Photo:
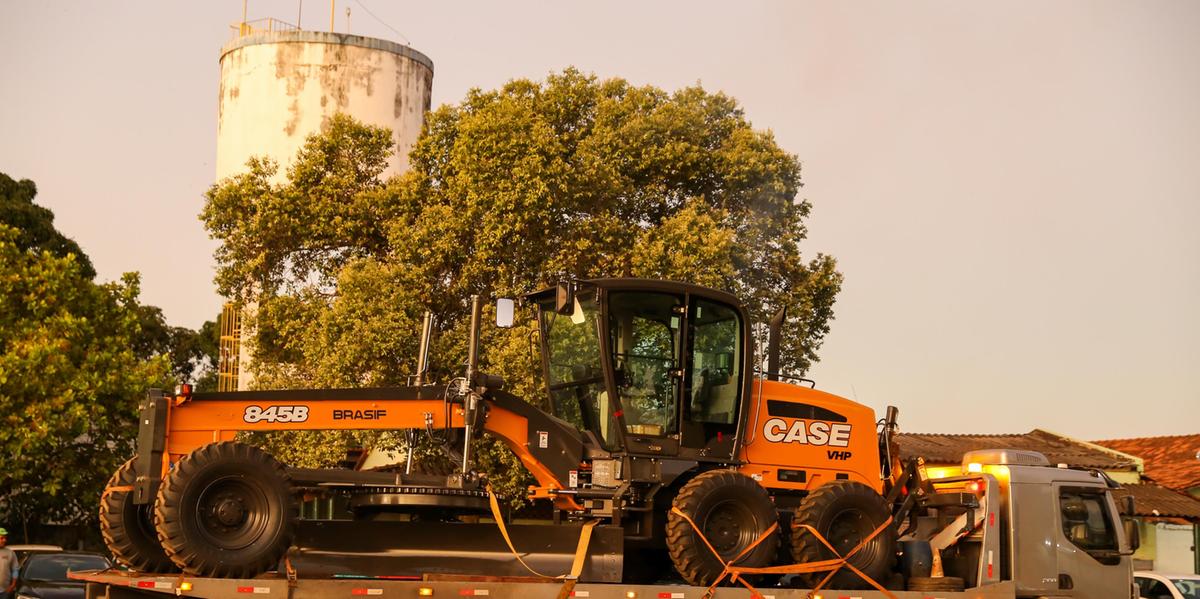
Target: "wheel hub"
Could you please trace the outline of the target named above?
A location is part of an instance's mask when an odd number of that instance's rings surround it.
[[[860,544],[871,531],[870,525],[863,513],[857,510],[848,510],[837,517],[830,528],[830,542],[840,555],[844,555]]]
[[[724,553],[735,547],[740,535],[740,528],[736,520],[726,512],[721,512],[712,518],[706,532],[706,536],[718,551]]]
[[[706,537],[719,554],[729,557],[739,552],[749,543],[753,541],[755,524],[753,515],[745,508],[734,502],[727,502],[714,508],[708,517],[704,520],[703,530]]]
[[[232,497],[226,496],[219,499],[214,510],[217,521],[222,525],[228,527],[235,527],[245,522],[247,514],[244,502],[240,497]]]

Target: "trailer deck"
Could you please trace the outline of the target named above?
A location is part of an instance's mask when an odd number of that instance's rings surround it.
[[[477,576],[466,576],[449,578],[431,577],[427,580],[399,580],[383,578],[338,578],[289,580],[283,576],[267,574],[253,579],[223,579],[173,575],[144,575],[116,570],[72,572],[69,577],[87,582],[87,599],[142,599],[167,595],[213,599],[296,599],[381,597],[403,599],[427,597],[442,598],[483,597],[490,599],[557,599],[563,590],[564,582]],[[582,599],[704,599],[707,588],[682,585],[646,585],[611,583],[579,583],[565,596]],[[886,595],[877,591],[822,590],[816,593],[806,589],[780,588],[761,588],[757,596],[741,586],[716,588],[711,599],[885,599]],[[898,599],[1013,599],[1016,588],[1010,581],[960,592],[892,591]]]

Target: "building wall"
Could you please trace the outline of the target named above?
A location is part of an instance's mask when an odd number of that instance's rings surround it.
[[[1156,557],[1154,561],[1154,569],[1159,571],[1175,573],[1194,573],[1196,559],[1193,545],[1195,540],[1193,524],[1182,524],[1159,523],[1155,525],[1156,531]]]

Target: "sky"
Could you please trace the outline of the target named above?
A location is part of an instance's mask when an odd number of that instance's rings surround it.
[[[345,31],[345,6],[351,9],[350,32],[410,44],[434,61],[433,104],[456,103],[472,86],[491,90],[514,78],[540,78],[567,67],[671,90],[694,84],[737,98],[755,128],[772,131],[779,145],[802,160],[805,198],[813,205],[803,252],[834,255],[845,278],[819,364],[808,373],[820,388],[875,407],[899,406],[902,431],[945,433],[1020,433],[1039,428],[1088,439],[1200,433],[1200,2],[709,2],[402,2],[339,0],[336,29]],[[0,172],[38,183],[38,203],[54,211],[58,228],[81,245],[105,281],[140,271],[143,302],[161,307],[170,324],[195,328],[221,311],[213,282],[215,247],[197,218],[214,177],[219,50],[241,16],[242,2],[0,2]],[[248,0],[248,18],[275,17],[312,29],[328,29],[328,3]]]

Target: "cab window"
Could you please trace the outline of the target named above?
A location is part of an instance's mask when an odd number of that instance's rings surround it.
[[[691,336],[692,340],[691,365],[692,374],[689,397],[690,420],[718,424],[735,424],[737,416],[738,398],[741,365],[737,357],[741,352],[741,322],[736,311],[729,307],[703,300],[697,300],[693,307]]]
[[[1104,494],[1072,489],[1063,489],[1060,494],[1061,522],[1064,536],[1073,544],[1086,551],[1118,551],[1117,539]]]
[[[557,314],[549,302],[541,306],[542,337],[546,346],[548,386],[555,415],[583,430],[591,430],[606,447],[615,447],[620,439],[614,405],[605,389],[599,341],[599,310],[593,298],[578,298],[572,315]]]
[[[1139,596],[1145,599],[1173,599],[1173,595],[1164,583],[1157,580],[1146,578],[1137,578],[1137,582],[1139,589]]]
[[[676,410],[680,379],[678,360],[682,315],[682,301],[678,296],[653,292],[613,292],[609,302],[609,328],[615,379],[622,403],[627,432],[640,435],[669,435],[677,432],[678,415]]]

